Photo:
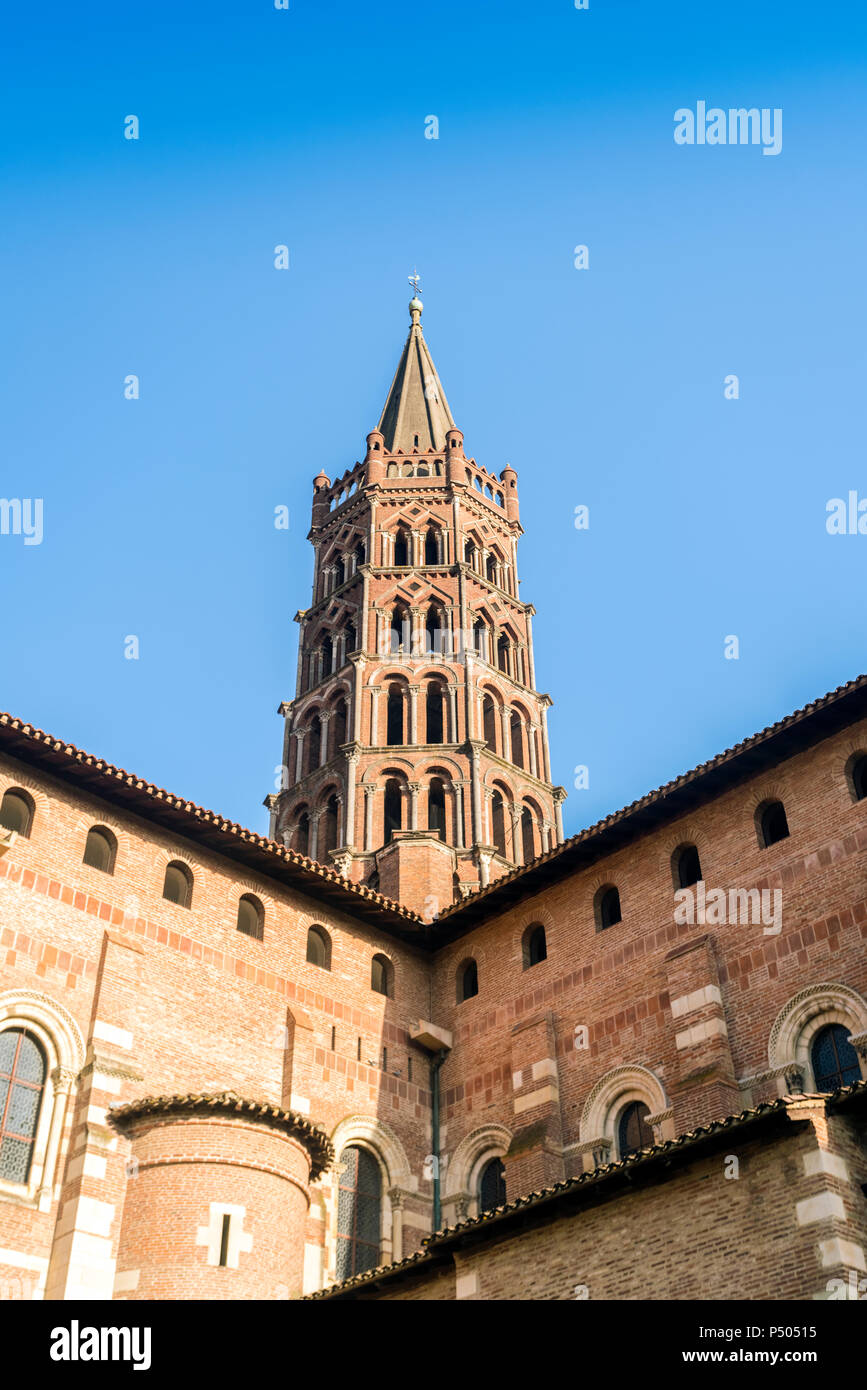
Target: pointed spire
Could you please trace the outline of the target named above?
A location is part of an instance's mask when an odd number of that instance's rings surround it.
[[[378,424],[378,430],[384,434],[386,452],[440,450],[445,448],[447,431],[455,426],[441,383],[423,335],[420,320],[423,306],[416,294],[409,304],[411,325],[400,361]]]

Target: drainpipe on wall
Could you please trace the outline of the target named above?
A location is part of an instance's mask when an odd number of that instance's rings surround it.
[[[446,1050],[441,1050],[431,1063],[430,1071],[432,1098],[432,1135],[431,1150],[433,1158],[433,1233],[437,1233],[441,1227],[440,1145],[439,1111],[440,1107],[439,1073],[446,1056]]]

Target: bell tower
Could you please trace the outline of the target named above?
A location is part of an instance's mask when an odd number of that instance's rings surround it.
[[[531,606],[519,598],[518,543],[521,533],[516,471],[508,465],[496,476],[467,456],[421,328],[422,303],[416,294],[409,304],[411,326],[380,419],[367,438],[366,456],[333,482],[323,471],[314,478],[310,539],[315,555],[311,606],[298,612],[299,652],[295,698],[279,706],[284,720],[283,786],[269,799],[272,838],[432,918],[451,901],[536,858],[562,841],[562,787],[552,787],[546,721],[550,698],[535,689]]]

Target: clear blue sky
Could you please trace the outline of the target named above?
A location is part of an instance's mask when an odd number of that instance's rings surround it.
[[[43,544],[2,535],[2,708],[257,829],[282,743],[276,704],[294,693],[297,609],[309,603],[311,479],[321,467],[333,477],[360,457],[384,399],[407,328],[408,272],[422,272],[425,331],[468,452],[489,469],[517,468],[522,508],[521,595],[535,604],[537,683],[555,698],[550,724],[555,779],[568,787],[566,831],[574,832],[865,669],[865,537],[826,534],[825,501],[867,487],[863,421],[865,354],[865,6],[743,0],[715,6],[612,0],[501,3],[292,0],[286,13],[261,0],[71,6],[50,1],[6,14],[0,92],[5,362],[0,496],[45,499]],[[674,111],[697,104],[783,108],[783,152],[674,144]],[[272,528],[274,506],[291,508],[289,533]],[[589,791],[571,788],[576,764],[590,766]],[[272,268],[277,243],[290,246],[290,271]],[[139,374],[141,400],[124,400],[123,380]],[[590,505],[590,531],[574,530],[576,505]],[[726,635],[740,637],[740,661],[723,660]],[[723,378],[740,376],[740,400],[724,400]],[[574,245],[590,247],[590,269],[573,268]],[[122,138],[127,114],[141,121],[138,143]],[[140,660],[124,659],[125,635],[140,637]],[[424,139],[425,116],[439,117],[439,140]]]

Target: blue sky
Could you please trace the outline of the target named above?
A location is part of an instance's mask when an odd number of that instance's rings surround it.
[[[293,0],[285,13],[263,1],[176,3],[17,6],[6,18],[0,89],[4,335],[1,496],[45,499],[42,545],[0,535],[3,622],[1,708],[260,830],[282,739],[276,704],[295,692],[296,610],[309,602],[311,480],[321,466],[333,478],[360,457],[381,408],[407,329],[408,272],[422,272],[425,331],[468,452],[489,469],[517,468],[522,508],[521,595],[535,604],[536,678],[556,701],[549,717],[555,779],[570,790],[565,823],[570,834],[866,669],[863,595],[867,537],[826,534],[827,499],[867,490],[864,461],[865,7],[773,2],[691,7],[634,0],[523,3],[356,4]],[[673,112],[697,104],[783,109],[783,150],[675,145]],[[290,246],[290,270],[273,269],[273,247]],[[141,377],[140,400],[123,399],[127,374]],[[122,138],[126,115],[140,117],[140,140]],[[289,532],[272,527],[277,504],[290,507]],[[573,789],[575,765],[589,766],[589,790]],[[589,246],[589,270],[573,268],[575,245]],[[739,636],[740,660],[723,659],[727,635]],[[577,505],[590,506],[590,530],[573,527]],[[126,635],[139,636],[140,660],[124,659]],[[740,377],[740,399],[723,398],[728,373]],[[439,139],[424,139],[426,116],[438,116]]]

